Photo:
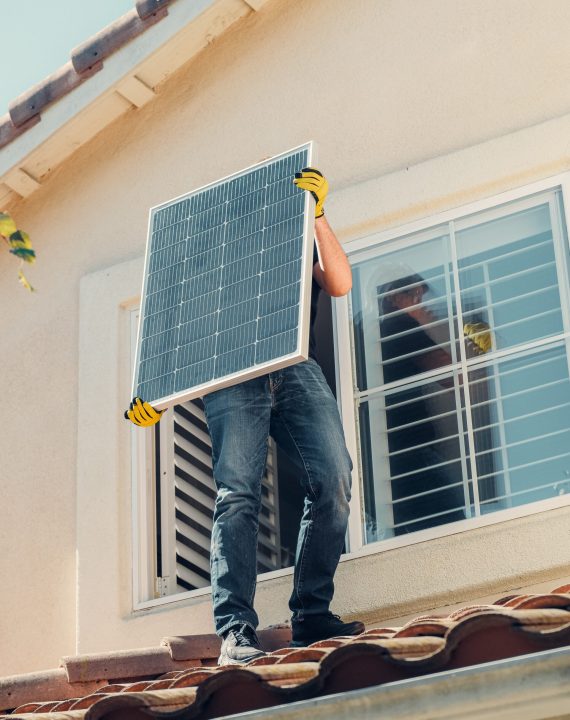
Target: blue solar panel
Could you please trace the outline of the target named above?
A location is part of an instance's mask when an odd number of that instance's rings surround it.
[[[313,246],[312,226],[309,222],[309,194],[297,188],[292,182],[295,172],[311,164],[311,143],[153,209],[151,213],[133,394],[162,407],[199,395],[302,359],[307,353],[308,313]]]

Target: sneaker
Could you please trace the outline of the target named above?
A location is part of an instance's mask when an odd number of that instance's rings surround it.
[[[254,659],[265,655],[266,653],[261,650],[260,643],[257,634],[249,625],[244,624],[240,626],[233,626],[224,634],[221,648],[221,652],[218,661],[218,665],[222,666],[229,665],[239,665],[244,664]]]
[[[343,622],[338,615],[329,613],[322,615],[316,615],[308,616],[301,622],[292,622],[292,640],[290,644],[291,647],[304,647],[318,641],[338,636],[351,636],[358,635],[365,631],[365,624],[359,621],[347,622]]]

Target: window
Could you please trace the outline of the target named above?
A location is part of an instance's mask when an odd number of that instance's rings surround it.
[[[570,414],[568,244],[560,191],[550,191],[466,216],[415,233],[375,244],[374,239],[350,253],[354,278],[349,310],[352,329],[356,439],[360,461],[361,527],[364,544],[556,497],[570,490]]]

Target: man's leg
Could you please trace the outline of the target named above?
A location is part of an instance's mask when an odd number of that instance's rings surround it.
[[[301,480],[306,494],[297,547],[294,577],[294,587],[289,604],[293,617],[293,641],[317,639],[316,635],[353,634],[364,629],[361,623],[344,624],[333,620],[329,610],[334,591],[333,579],[344,544],[348,520],[352,463],[346,447],[341,423],[336,402],[317,363],[312,359],[274,374],[274,404],[271,423],[271,434],[301,470]]]
[[[259,620],[253,606],[256,582],[256,557],[258,522],[261,498],[261,482],[266,464],[271,402],[266,376],[218,391],[204,397],[205,410],[212,443],[213,471],[218,492],[215,505],[211,549],[211,580],[215,627],[218,635],[225,635],[231,627],[246,625],[254,631]]]

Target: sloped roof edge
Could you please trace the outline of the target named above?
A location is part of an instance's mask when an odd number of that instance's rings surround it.
[[[561,648],[523,656],[397,681],[380,686],[348,691],[338,694],[298,701],[289,705],[226,716],[225,720],[266,720],[303,720],[315,714],[328,720],[343,720],[351,716],[363,720],[375,720],[380,717],[401,718],[408,720],[433,718],[453,720],[468,715],[470,720],[494,720],[499,717],[505,720],[532,720],[557,716],[566,711],[570,705],[570,685],[567,681],[570,673],[570,648]]]
[[[155,96],[154,87],[203,48],[213,35],[220,34],[238,19],[261,8],[269,0],[138,0],[133,9],[74,49],[68,63],[11,102],[8,113],[0,119],[0,182],[19,196],[27,196],[39,188],[47,174],[81,145],[124,112],[143,105]],[[153,75],[156,82],[145,81],[150,59],[157,70]],[[166,51],[170,43],[175,44],[174,50]],[[0,205],[5,196],[0,191]]]

